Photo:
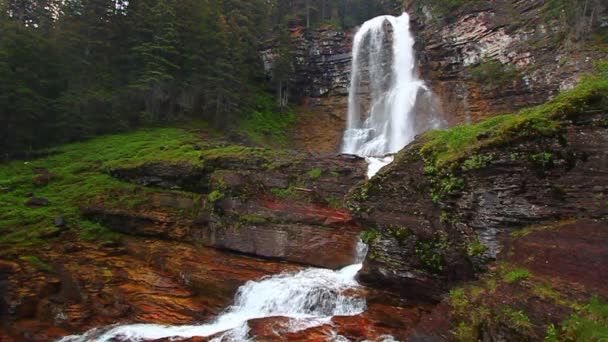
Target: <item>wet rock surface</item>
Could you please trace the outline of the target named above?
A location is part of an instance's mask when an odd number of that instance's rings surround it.
[[[475,271],[483,269],[483,264],[501,249],[500,237],[518,228],[573,217],[597,219],[605,217],[608,213],[604,198],[608,179],[606,174],[607,162],[608,132],[600,119],[605,116],[600,115],[580,123],[570,123],[558,136],[523,138],[499,147],[487,148],[476,152],[476,156],[491,156],[489,163],[470,169],[460,169],[451,175],[450,182],[461,184],[459,188],[433,202],[433,179],[424,172],[425,164],[419,151],[424,142],[415,142],[398,155],[395,162],[376,177],[350,194],[348,204],[356,220],[370,231],[366,235],[371,247],[360,278],[365,282],[390,287],[408,297],[425,297],[436,300],[450,287],[461,281],[473,278]]]
[[[319,158],[291,157],[268,155],[258,158],[254,155],[239,155],[228,154],[221,156],[203,157],[204,167],[178,164],[146,164],[132,168],[113,170],[112,175],[140,184],[145,184],[151,175],[156,175],[156,186],[172,188],[176,184],[183,184],[189,192],[205,188],[206,192],[202,195],[161,192],[150,194],[146,203],[136,208],[111,207],[104,197],[84,210],[89,218],[100,220],[107,226],[121,233],[169,239],[235,251],[239,253],[335,269],[348,265],[354,259],[359,230],[345,210],[341,209],[343,197],[352,186],[363,179],[366,165],[362,159],[345,156]]]
[[[50,246],[39,251],[37,258],[47,266],[26,260],[12,262],[0,260],[0,285],[3,289],[0,331],[12,337],[2,341],[48,341],[60,336],[118,322],[151,322],[163,324],[189,324],[206,321],[215,316],[229,304],[237,288],[249,280],[289,270],[297,270],[298,266],[240,256],[211,249],[157,240],[125,237],[119,246],[107,248],[87,243],[78,243],[78,247],[62,252],[61,246]]]
[[[412,15],[413,29],[416,34],[421,77],[428,83],[441,100],[444,113],[450,114],[446,117],[451,125],[467,122],[476,122],[496,114],[513,112],[521,108],[543,103],[561,91],[571,88],[577,84],[583,74],[591,72],[595,61],[607,58],[607,54],[592,40],[586,40],[587,36],[603,30],[599,20],[587,24],[591,32],[577,39],[564,32],[570,28],[563,18],[551,20],[547,18],[546,1],[517,0],[510,2],[477,2],[455,7],[444,20],[442,12],[443,7],[435,8],[428,4],[406,0],[407,11]],[[599,6],[598,10],[606,15],[606,7]]]
[[[608,300],[606,281],[606,261],[608,250],[605,243],[608,232],[606,221],[588,220],[566,220],[547,225],[530,227],[516,232],[504,238],[504,249],[498,256],[498,263],[479,279],[451,292],[430,314],[424,317],[412,332],[412,336],[425,336],[439,340],[450,340],[456,336],[466,340],[507,341],[520,340],[543,340],[553,328],[557,340],[592,340],[596,338],[580,338],[566,333],[559,327],[575,317],[585,317],[586,323],[580,321],[576,324],[589,324],[594,320],[605,327],[605,318],[589,316],[586,305],[595,298],[604,303]]]

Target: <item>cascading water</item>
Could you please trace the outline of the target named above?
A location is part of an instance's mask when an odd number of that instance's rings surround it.
[[[437,128],[441,125],[433,105],[423,109],[427,113],[417,113],[417,107],[421,107],[419,97],[425,97],[430,104],[432,94],[416,76],[415,67],[414,38],[410,31],[410,18],[405,12],[401,17],[382,16],[372,19],[363,24],[354,38],[352,53],[351,83],[349,93],[348,123],[343,140],[343,153],[355,154],[366,158],[369,164],[368,176],[372,177],[382,167],[393,161],[392,157],[388,155],[398,152],[414,139],[417,134],[428,129]]]
[[[258,318],[282,316],[292,318],[293,330],[299,330],[328,323],[334,315],[349,316],[360,314],[365,310],[366,304],[363,298],[345,296],[345,290],[359,286],[355,279],[357,272],[361,269],[363,260],[367,251],[367,246],[360,241],[357,246],[357,263],[337,271],[315,268],[306,269],[296,273],[287,273],[266,278],[259,281],[251,281],[242,286],[237,292],[234,305],[230,307],[214,321],[208,324],[184,326],[167,326],[151,324],[133,324],[94,329],[80,336],[69,336],[62,338],[59,342],[107,342],[117,340],[137,341],[170,338],[185,338],[210,336],[221,332],[225,333],[214,340],[220,341],[224,338],[233,341],[248,341],[248,330],[247,321]]]

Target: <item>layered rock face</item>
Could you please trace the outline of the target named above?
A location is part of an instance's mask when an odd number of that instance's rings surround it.
[[[437,300],[445,290],[457,282],[472,278],[476,270],[483,266],[483,260],[494,256],[500,249],[500,241],[504,234],[521,227],[574,217],[594,219],[605,218],[608,212],[605,199],[608,194],[608,177],[605,171],[608,166],[608,135],[605,108],[597,114],[584,115],[564,121],[559,132],[547,135],[521,133],[518,138],[477,150],[471,155],[463,156],[452,164],[448,173],[435,170],[427,163],[424,138],[419,139],[400,153],[393,164],[349,195],[348,206],[362,226],[370,229],[364,234],[371,247],[360,277],[363,281],[389,287],[409,297],[421,296]]]
[[[352,186],[364,178],[365,164],[361,159],[349,157],[330,157],[318,159],[303,155],[289,155],[273,151],[239,148],[238,153],[221,151],[207,154],[199,167],[187,164],[150,163],[134,167],[114,170],[113,175],[139,184],[174,189],[188,190],[206,195],[169,192],[157,192],[150,194],[147,203],[133,209],[111,207],[103,197],[96,204],[86,209],[87,215],[122,233],[181,241],[258,256],[329,268],[338,268],[351,264],[355,257],[359,229],[345,210],[341,209],[343,197]]]
[[[595,62],[608,56],[602,42],[607,33],[608,7],[595,4],[589,22],[584,25],[588,32],[576,36],[565,31],[570,26],[563,17],[549,17],[546,0],[494,1],[478,1],[451,8],[449,14],[443,13],[448,5],[437,5],[435,0],[406,0],[403,7],[411,15],[412,28],[417,40],[416,48],[420,78],[426,81],[436,96],[432,101],[435,107],[437,101],[449,125],[473,122],[498,114],[511,113],[521,108],[543,103],[561,91],[569,89],[578,83],[582,75],[591,71]],[[309,30],[300,28],[292,32],[292,52],[295,71],[291,80],[290,95],[295,102],[299,122],[292,135],[294,146],[303,150],[319,152],[333,152],[339,149],[347,112],[352,40],[356,28],[345,32],[326,29]],[[267,71],[271,73],[277,54],[277,46],[262,51]]]
[[[451,9],[449,14],[440,12],[446,7],[434,7],[432,1],[418,0],[405,1],[406,10],[412,15],[413,27],[418,40],[417,49],[419,56],[421,78],[425,79],[441,100],[450,125],[473,122],[498,114],[513,112],[520,108],[542,103],[559,92],[573,87],[580,79],[582,74],[590,72],[595,62],[608,56],[599,39],[606,34],[607,7],[595,4],[590,18],[577,18],[577,25],[583,25],[588,32],[577,37],[563,15],[553,19],[548,13],[551,5],[542,0],[494,1],[470,2]]]
[[[299,149],[318,152],[334,152],[339,149],[342,133],[345,126],[348,104],[348,89],[350,80],[351,52],[353,31],[340,31],[324,28],[313,30],[298,28],[292,31],[291,41],[292,45],[291,51],[294,70],[290,83],[289,96],[293,103],[297,104],[295,108],[299,121],[292,133],[292,144]],[[278,46],[272,46],[261,52],[268,73],[270,74],[278,56],[277,54]]]

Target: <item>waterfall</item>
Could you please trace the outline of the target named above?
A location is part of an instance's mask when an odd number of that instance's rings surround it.
[[[216,341],[248,341],[248,331],[247,320],[269,317],[284,316],[292,319],[291,325],[294,331],[329,323],[333,315],[350,316],[362,313],[367,306],[363,298],[345,295],[345,291],[359,286],[354,277],[360,269],[368,247],[360,241],[357,246],[357,258],[354,264],[337,271],[315,268],[310,268],[294,273],[286,273],[268,277],[258,281],[250,281],[239,288],[233,305],[211,323],[207,324],[183,326],[167,326],[152,324],[132,324],[93,329],[80,336],[69,336],[62,338],[59,342],[108,342],[118,340],[138,341],[171,338],[179,339],[197,337],[205,337],[224,332]]]
[[[414,38],[410,31],[410,18],[405,12],[401,17],[387,16],[379,16],[364,23],[355,35],[352,50],[351,82],[349,91],[348,118],[347,128],[343,138],[343,153],[359,155],[366,158],[369,164],[368,176],[372,177],[379,169],[394,160],[389,155],[398,152],[414,139],[417,134],[429,129],[439,128],[440,123],[435,105],[423,106],[421,99],[432,105],[432,94],[418,78],[415,72]]]

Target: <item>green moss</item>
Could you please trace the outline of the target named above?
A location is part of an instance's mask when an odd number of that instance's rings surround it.
[[[608,73],[600,73],[596,75],[584,77],[580,84],[572,90],[559,94],[556,98],[543,105],[521,111],[516,114],[494,116],[477,124],[457,126],[447,130],[435,131],[425,133],[418,148],[419,156],[423,159],[425,174],[430,184],[430,197],[434,203],[439,203],[445,196],[463,190],[466,184],[464,179],[460,177],[461,173],[486,166],[496,157],[491,153],[480,153],[481,150],[495,146],[504,145],[521,138],[541,139],[548,136],[559,136],[565,122],[598,110],[608,110]],[[539,170],[543,172],[554,166],[556,156],[549,152],[545,151],[528,156],[528,160],[539,165]],[[360,198],[366,199],[365,189],[361,188]],[[512,153],[512,159],[516,160],[522,157]]]
[[[490,154],[474,155],[467,159],[463,162],[461,167],[463,171],[468,171],[483,168],[487,166],[496,156],[492,153]]]
[[[515,79],[521,76],[514,65],[506,65],[497,60],[491,59],[493,60],[487,60],[469,68],[469,73],[472,79],[477,82],[482,84],[486,87],[491,88],[503,87],[507,85]]]
[[[528,316],[521,310],[515,310],[512,308],[508,307],[503,309],[502,313],[504,317],[510,324],[510,325],[519,330],[524,330],[531,329],[532,325],[530,320]]]
[[[588,304],[584,306],[584,309],[577,313],[573,314],[563,322],[560,331],[561,338],[566,341],[603,341],[608,339],[608,305],[600,300],[598,297],[593,297]]]
[[[210,203],[214,203],[224,198],[225,196],[226,195],[222,192],[218,190],[215,190],[208,194],[208,200]]]
[[[419,257],[423,265],[430,271],[434,273],[441,273],[445,268],[444,252],[449,246],[449,242],[446,236],[440,236],[429,240],[420,240],[416,242],[414,250],[415,254]]]
[[[292,198],[296,195],[295,191],[293,187],[282,189],[284,188],[272,188],[270,191],[273,195],[275,198],[282,199]]]
[[[244,215],[242,215],[240,216],[241,220],[247,223],[256,224],[263,224],[268,222],[268,220],[264,217],[256,215],[248,214]]]
[[[453,333],[457,341],[478,341],[478,328],[468,323],[464,322],[459,322]]]
[[[322,170],[318,168],[315,168],[311,170],[307,174],[310,179],[315,180],[321,177],[323,173],[323,171]]]
[[[49,265],[41,260],[36,256],[32,255],[25,255],[27,256],[22,256],[18,259],[28,262],[38,270],[50,273],[53,272],[53,268]]]
[[[522,238],[527,236],[535,232],[550,230],[554,229],[558,229],[564,226],[573,222],[573,220],[562,220],[564,221],[554,223],[549,225],[543,225],[539,226],[535,225],[526,227],[515,231],[509,235],[513,238]]]
[[[482,243],[478,238],[468,245],[467,249],[467,254],[471,257],[484,255],[483,254],[487,251],[488,247]]]
[[[146,201],[146,190],[140,193],[134,190],[139,186],[117,180],[106,173],[117,167],[126,167],[159,160],[179,163],[183,162],[197,163],[201,154],[197,145],[200,141],[195,133],[175,128],[146,129],[124,134],[102,136],[83,142],[61,146],[56,149],[61,153],[26,162],[14,161],[0,164],[0,188],[12,189],[5,193],[0,193],[0,205],[3,211],[0,217],[0,250],[7,252],[11,249],[37,244],[52,238],[49,229],[53,228],[54,217],[63,216],[66,222],[66,229],[75,233],[78,237],[89,240],[108,240],[117,237],[98,225],[82,218],[80,209],[103,195],[112,206],[134,207]],[[49,199],[49,205],[35,210],[23,205],[32,194]],[[56,176],[46,185],[33,185],[37,169],[45,169]]]
[[[430,182],[431,184],[431,193],[430,191],[431,198],[434,203],[439,203],[446,195],[450,195],[462,190],[465,188],[465,179],[457,177],[450,173],[440,176],[431,178]]]
[[[446,211],[442,211],[441,210],[439,220],[440,218],[440,222],[448,223],[453,225],[459,222],[458,218],[455,216]]]
[[[530,155],[530,160],[536,163],[544,170],[554,167],[554,157],[553,153],[547,152],[541,152],[543,153],[539,153]]]
[[[237,131],[259,146],[282,147],[286,147],[288,144],[287,132],[296,121],[295,112],[291,109],[287,108],[282,111],[277,110],[274,98],[266,93],[260,92],[256,97],[255,109],[249,116],[249,117],[241,122]]]
[[[517,283],[532,276],[530,271],[524,268],[511,268],[507,266],[503,266],[501,270],[503,280],[508,283]]]
[[[330,208],[338,210],[343,208],[343,203],[342,199],[335,197],[329,197],[325,199],[325,200]]]
[[[363,231],[361,234],[361,240],[366,244],[370,245],[374,243],[378,237],[378,231],[375,229],[370,229]]]
[[[529,109],[523,110],[516,114],[502,115],[496,116],[475,124],[457,126],[447,130],[429,132],[423,135],[424,142],[420,150],[427,169],[432,170],[451,169],[459,160],[465,161],[479,149],[506,143],[521,137],[538,137],[554,135],[560,131],[564,119],[584,115],[588,111],[596,109],[604,109],[608,107],[608,76],[602,74],[598,75],[585,77],[578,86],[571,90],[560,94],[545,104]]]
[[[467,297],[464,288],[458,288],[452,289],[449,293],[449,303],[452,308],[453,312],[457,315],[461,315],[466,314],[469,310],[471,303]]]

